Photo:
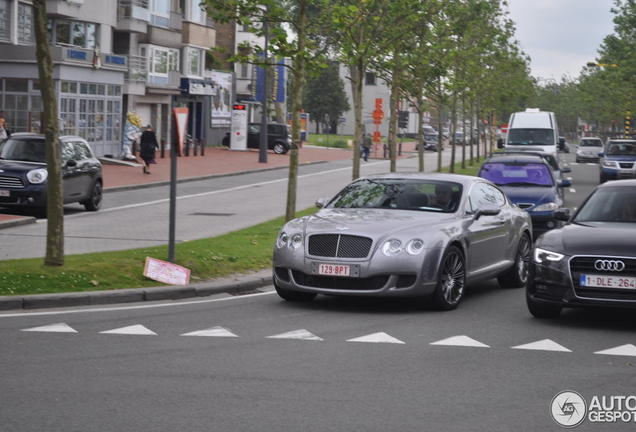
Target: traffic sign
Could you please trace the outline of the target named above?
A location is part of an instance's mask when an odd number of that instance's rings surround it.
[[[384,115],[384,113],[382,109],[376,108],[372,113],[372,118],[377,121],[379,121],[383,119]]]

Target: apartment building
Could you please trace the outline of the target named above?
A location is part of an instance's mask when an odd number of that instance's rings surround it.
[[[122,131],[128,111],[137,111],[144,124],[153,124],[159,138],[170,143],[172,107],[183,106],[190,108],[188,132],[193,138],[205,138],[210,130],[211,100],[221,92],[220,84],[205,76],[205,52],[216,44],[216,29],[199,5],[200,0],[47,0],[48,29],[54,70],[54,78],[62,133],[80,135],[88,140],[96,154],[117,156],[121,154]],[[41,132],[42,109],[35,49],[32,2],[28,0],[0,0],[0,116],[6,118],[10,128],[17,132]]]

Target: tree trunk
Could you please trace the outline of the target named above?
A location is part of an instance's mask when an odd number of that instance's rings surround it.
[[[363,80],[365,69],[365,64],[362,59],[358,59],[357,64],[350,67],[350,71],[352,88],[352,92],[354,103],[355,125],[355,134],[353,142],[353,161],[352,180],[355,180],[360,177],[360,147],[362,131],[362,96]],[[371,131],[366,131],[367,133],[371,133]]]
[[[38,64],[39,78],[42,99],[44,118],[45,141],[47,160],[47,232],[45,265],[52,266],[64,266],[64,224],[62,184],[61,146],[59,141],[58,114],[53,77],[53,64],[50,51],[47,28],[46,0],[34,0],[33,2],[36,43],[36,56]]]
[[[299,150],[301,140],[300,131],[300,117],[301,113],[303,88],[305,77],[305,59],[301,56],[297,56],[294,65],[294,77],[292,91],[293,104],[292,105],[292,143],[290,151],[290,156],[287,199],[286,216],[286,222],[295,218],[295,213],[297,189]],[[299,2],[298,32],[298,51],[302,53],[305,51],[306,42],[307,2]]]
[[[397,142],[396,137],[398,109],[399,87],[399,81],[400,71],[398,67],[399,59],[400,57],[398,51],[395,54],[395,66],[392,72],[392,85],[390,99],[390,114],[388,119],[389,121],[389,137],[388,141],[390,153],[390,172],[396,172],[397,168],[396,166],[397,152],[396,153]]]

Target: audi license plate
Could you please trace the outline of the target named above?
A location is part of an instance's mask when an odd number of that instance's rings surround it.
[[[603,276],[601,275],[588,275],[582,274],[580,278],[580,287],[599,287],[603,288],[626,289],[636,289],[636,277]]]
[[[323,264],[321,263],[318,267],[318,275],[338,276],[347,277],[351,275],[350,266],[346,265]]]
[[[0,190],[0,197],[9,197],[10,195],[10,191],[8,190]]]

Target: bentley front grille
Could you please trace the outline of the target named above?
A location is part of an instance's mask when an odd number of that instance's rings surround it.
[[[308,251],[309,255],[318,257],[339,258],[365,258],[369,255],[373,241],[370,238],[358,236],[335,234],[317,234],[309,237],[308,246]]]

